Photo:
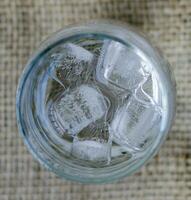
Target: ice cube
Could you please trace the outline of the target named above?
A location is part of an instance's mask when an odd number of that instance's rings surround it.
[[[109,134],[108,129],[104,122],[99,122],[101,123],[92,124],[86,128],[82,131],[74,138],[72,148],[72,155],[73,155],[78,158],[85,160],[92,161],[100,161],[106,163],[104,164],[109,163],[110,159],[111,147],[111,138]]]
[[[66,86],[70,85],[70,87],[72,83],[77,84],[84,82],[86,82],[90,75],[92,70],[91,64],[93,63],[93,54],[87,50],[77,45],[71,43],[67,43],[63,45],[58,47],[53,51],[57,52],[51,55],[49,70],[48,71],[50,76],[61,84],[61,85]]]
[[[81,41],[79,41],[79,45],[87,50],[91,52],[96,56],[99,56],[103,45],[103,40],[94,39],[86,38],[84,41],[84,39]]]
[[[120,107],[116,113],[115,113],[113,121],[111,122],[110,131],[113,135],[113,140],[120,145],[128,147],[129,149],[138,150],[139,150],[145,147],[149,140],[155,136],[153,131],[152,130],[159,122],[161,118],[161,113],[158,105],[153,105],[150,101],[150,103],[142,101],[138,99],[133,95],[124,105]],[[157,133],[157,131],[154,132]]]
[[[86,140],[84,141],[74,141],[72,147],[72,155],[83,160],[92,161],[97,161],[104,162],[105,164],[109,162],[110,160],[110,152],[111,148],[109,144],[97,142],[97,141]]]
[[[103,46],[102,52],[99,60],[98,63],[96,71],[96,77],[98,81],[109,86],[115,85],[118,88],[133,91],[137,88],[138,88],[140,83],[144,81],[148,76],[148,69],[146,69],[145,64],[145,63],[141,57],[135,52],[135,50],[119,42],[108,40]]]
[[[92,123],[96,122],[96,120],[103,119],[107,112],[107,102],[106,102],[104,97],[98,89],[93,86],[84,84],[74,89],[68,90],[65,92],[54,102],[53,107],[54,112],[53,113],[55,116],[55,120],[58,125],[63,130],[64,134],[68,134],[72,136],[74,136],[87,126]]]

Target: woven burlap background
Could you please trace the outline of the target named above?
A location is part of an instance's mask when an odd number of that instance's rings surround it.
[[[138,200],[178,200],[191,199],[191,0],[185,0],[96,0],[0,0],[0,200],[94,200]],[[116,183],[103,185],[84,185],[67,181],[61,180],[54,175],[43,168],[34,160],[25,147],[18,133],[16,122],[15,109],[15,96],[18,79],[29,56],[43,39],[53,32],[69,24],[85,20],[102,18],[116,19],[129,23],[136,26],[148,34],[153,43],[160,47],[170,62],[174,71],[177,83],[177,114],[175,123],[169,136],[159,152],[151,161],[148,165],[144,167],[136,174],[130,177],[124,179]]]

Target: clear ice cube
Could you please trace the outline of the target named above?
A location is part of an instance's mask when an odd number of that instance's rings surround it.
[[[110,159],[110,155],[111,145],[107,143],[101,143],[96,141],[88,140],[80,141],[82,140],[74,140],[72,147],[72,155],[73,155],[78,158],[84,160],[91,161],[95,161],[104,162],[105,164],[109,163]]]
[[[106,124],[103,120],[98,123],[94,124],[91,124],[78,134],[75,137],[73,141],[72,150],[72,154],[76,157],[84,160],[95,161],[100,161],[106,163],[104,164],[109,163],[110,159],[111,145],[111,138]]]
[[[51,55],[49,71],[49,75],[63,86],[70,86],[73,84],[79,84],[83,82],[86,82],[90,75],[92,70],[92,68],[91,64],[93,63],[94,57],[92,53],[87,50],[86,49],[74,44],[70,43],[66,43],[66,44],[60,46],[55,53]]]
[[[110,131],[113,135],[113,140],[120,145],[125,146],[130,149],[137,150],[139,150],[145,147],[149,140],[154,137],[154,133],[152,130],[159,122],[161,118],[161,111],[157,105],[153,105],[150,101],[150,103],[142,101],[138,99],[134,95],[122,106],[121,106],[115,114],[110,126]]]
[[[100,119],[104,118],[107,112],[107,103],[104,97],[101,93],[96,87],[85,84],[83,84],[78,87],[74,89],[71,89],[66,91],[54,102],[53,107],[53,115],[55,115],[56,122],[59,127],[63,130],[64,134],[67,134],[71,136],[74,136],[90,124],[95,122]]]
[[[107,41],[103,46],[101,55],[98,64],[96,71],[96,77],[98,81],[109,86],[115,85],[119,88],[132,91],[139,87],[139,84],[144,81],[148,76],[148,69],[146,69],[145,64],[145,63],[141,58],[135,51],[135,50],[118,42],[114,41]]]
[[[94,56],[98,57],[99,56],[103,45],[103,41],[101,40],[86,38],[88,39],[81,41],[79,41],[79,45],[90,52],[91,52],[95,55]]]

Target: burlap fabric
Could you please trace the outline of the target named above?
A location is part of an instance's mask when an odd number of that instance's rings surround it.
[[[144,200],[180,200],[191,199],[191,0],[117,0],[78,0],[0,0],[0,200],[95,200],[135,200],[139,199]],[[155,158],[146,166],[141,169],[138,173],[119,182],[105,185],[83,185],[67,181],[61,180],[54,175],[43,168],[34,160],[25,147],[18,133],[16,122],[15,109],[15,98],[16,88],[20,74],[29,56],[43,39],[49,34],[67,25],[72,23],[90,19],[99,19],[104,18],[115,19],[127,22],[138,27],[149,35],[154,44],[160,47],[170,62],[174,70],[177,83],[177,114],[174,126],[167,140]]]

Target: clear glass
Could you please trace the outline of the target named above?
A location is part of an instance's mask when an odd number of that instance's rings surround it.
[[[136,171],[155,154],[164,140],[171,127],[175,113],[175,82],[166,60],[149,42],[145,37],[132,27],[120,23],[105,21],[95,21],[77,25],[71,26],[57,32],[43,42],[29,60],[21,77],[17,92],[16,106],[18,125],[21,134],[29,150],[39,162],[60,177],[86,183],[101,183],[113,181],[131,174]]]

